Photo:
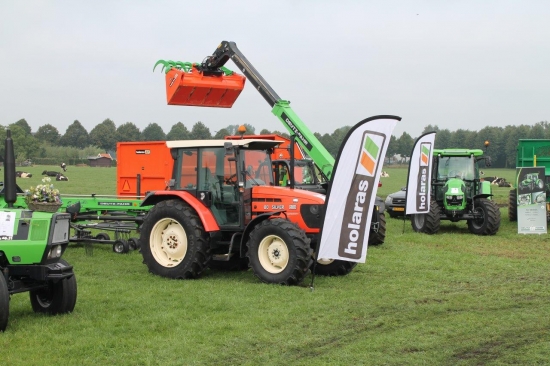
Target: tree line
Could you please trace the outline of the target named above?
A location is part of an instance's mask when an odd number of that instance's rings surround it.
[[[40,158],[52,158],[60,160],[81,159],[103,152],[115,152],[117,142],[204,139],[222,139],[228,135],[238,135],[238,125],[230,125],[213,133],[203,122],[198,121],[189,129],[181,122],[174,124],[166,134],[158,123],[151,123],[141,131],[133,122],[127,122],[117,127],[111,119],[106,119],[88,132],[77,119],[61,134],[55,126],[48,124],[39,127],[34,133],[24,118],[5,127],[0,125],[0,136],[5,137],[6,128],[10,128],[18,161]],[[478,131],[459,129],[455,131],[440,128],[436,125],[427,125],[421,134],[436,131],[435,149],[452,148],[484,149],[485,140],[490,142],[486,152],[492,158],[492,166],[498,168],[515,168],[517,143],[519,139],[550,139],[550,125],[545,120],[531,125],[496,127],[487,126]],[[345,126],[326,134],[313,133],[332,155],[336,156],[344,137],[352,126]],[[400,137],[391,136],[387,156],[398,154],[409,157],[416,138],[404,131]],[[272,131],[263,128],[258,134],[278,134],[288,137],[288,133],[276,130]],[[246,134],[255,134],[255,127],[245,123]]]

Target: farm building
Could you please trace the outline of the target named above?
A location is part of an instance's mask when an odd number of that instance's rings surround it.
[[[112,163],[112,158],[110,154],[99,154],[96,156],[88,157],[89,165],[92,167],[111,167]]]

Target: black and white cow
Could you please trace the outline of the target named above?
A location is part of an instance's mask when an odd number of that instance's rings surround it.
[[[25,172],[21,171],[16,171],[16,177],[25,178],[31,178],[33,174]]]
[[[67,177],[60,173],[59,172],[56,176],[56,181],[67,181],[69,180],[68,177]]]
[[[53,171],[48,171],[46,170],[42,172],[42,175],[51,176],[51,177],[55,177],[59,174],[61,174],[61,173]]]

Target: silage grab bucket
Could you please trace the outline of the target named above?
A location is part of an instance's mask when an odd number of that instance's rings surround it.
[[[166,86],[167,104],[172,105],[196,106],[226,108],[230,108],[243,90],[246,78],[242,75],[237,74],[228,70],[220,75],[206,75],[197,68],[196,64],[160,60],[154,65],[162,64],[164,69],[167,71],[165,76]]]

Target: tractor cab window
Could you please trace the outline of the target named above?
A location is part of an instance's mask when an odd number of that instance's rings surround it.
[[[252,150],[243,150],[245,173],[245,187],[249,187],[257,185],[272,185],[273,179],[270,155],[266,151]]]
[[[472,180],[475,178],[475,165],[471,157],[465,156],[440,157],[438,166],[437,179],[442,180],[453,178],[457,178],[461,179]]]
[[[216,220],[220,226],[236,225],[240,225],[240,215],[239,194],[237,174],[237,163],[232,157],[225,154],[225,148],[221,147],[219,148],[203,148],[199,150],[199,159],[197,167],[198,183],[199,191],[203,191],[205,197],[208,197],[206,203],[210,208]]]
[[[181,157],[180,176],[179,187],[183,189],[196,189],[197,185],[197,177],[196,168],[198,164],[198,153],[197,149],[183,149],[181,153],[182,159]]]
[[[306,185],[315,184],[315,177],[316,173],[314,167],[312,163],[307,161],[297,161],[294,169],[295,183],[299,185]]]

